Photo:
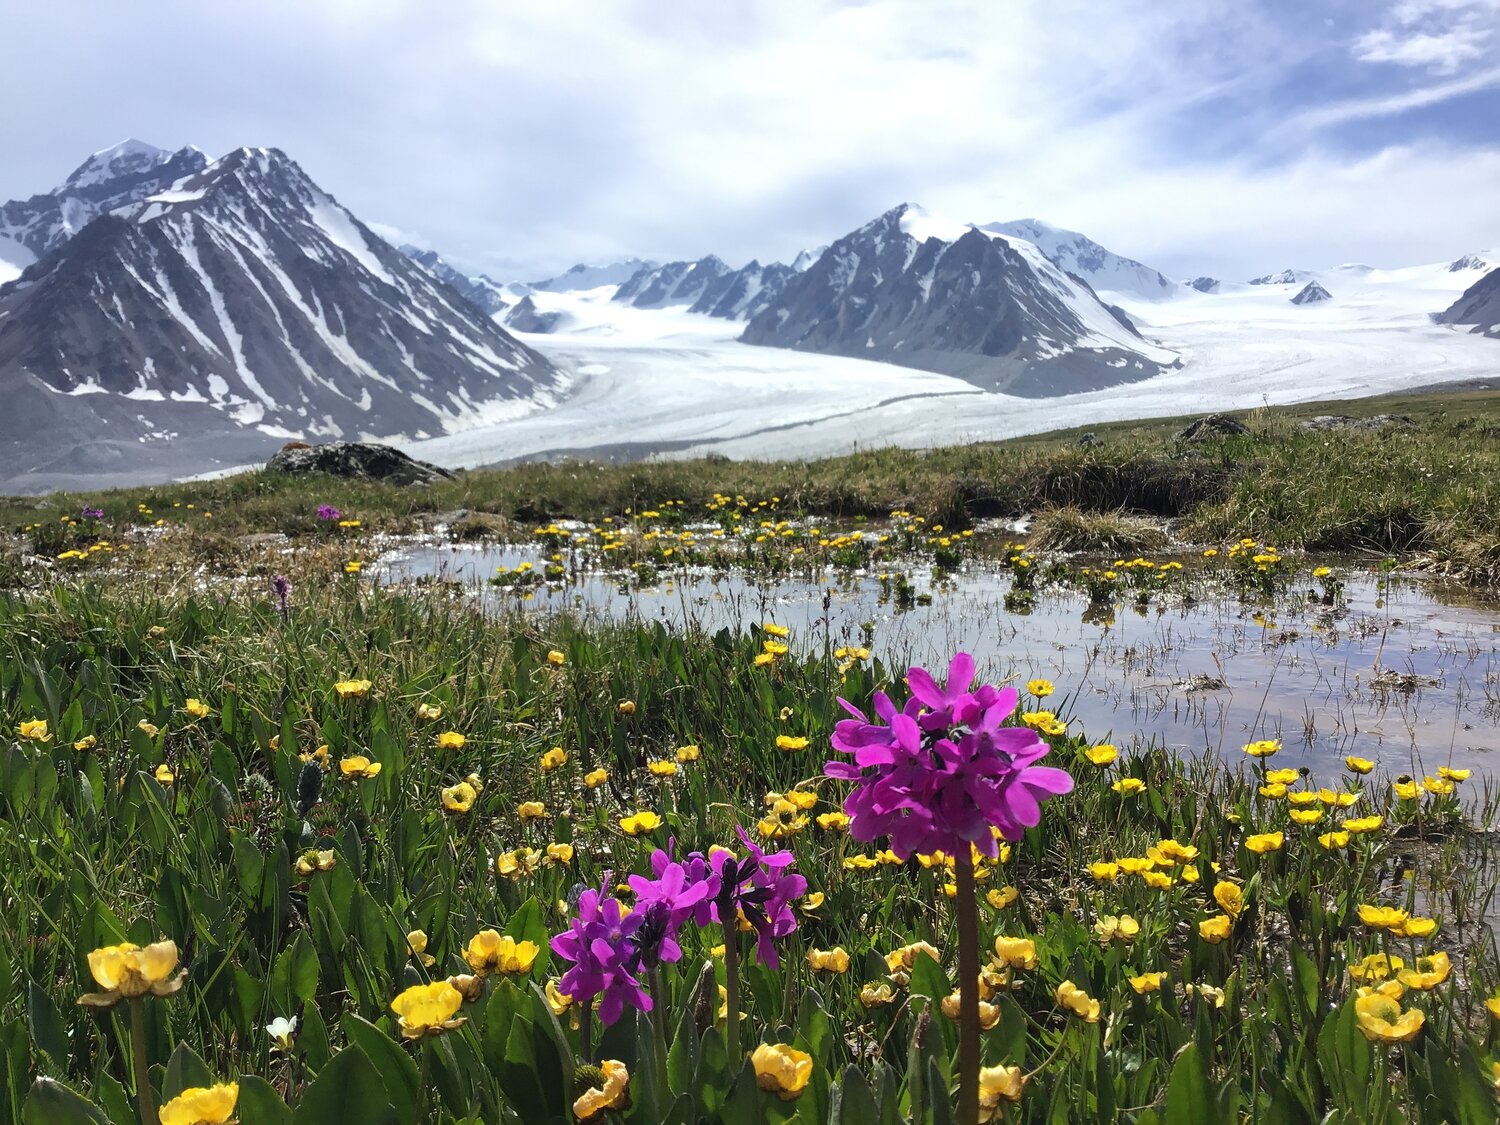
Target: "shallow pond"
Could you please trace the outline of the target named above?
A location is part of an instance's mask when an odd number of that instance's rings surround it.
[[[1130,601],[1103,612],[1072,593],[1041,593],[1027,614],[1005,609],[1006,572],[975,562],[943,578],[925,566],[904,568],[919,594],[931,594],[931,603],[899,608],[877,574],[776,579],[687,571],[638,590],[606,575],[591,574],[518,592],[484,585],[499,567],[513,568],[537,554],[517,547],[405,545],[383,556],[373,574],[385,582],[432,578],[471,585],[496,607],[544,614],[561,610],[715,630],[772,621],[791,628],[797,648],[860,644],[891,667],[914,662],[939,669],[956,650],[974,653],[986,678],[1016,682],[1042,676],[1058,685],[1047,705],[1081,725],[1090,739],[1124,745],[1148,738],[1173,749],[1227,751],[1233,759],[1250,739],[1282,738],[1284,747],[1276,765],[1310,765],[1327,779],[1349,753],[1376,760],[1389,775],[1433,773],[1442,764],[1500,775],[1500,605],[1456,596],[1429,582],[1351,570],[1339,605],[1326,606],[1304,592],[1281,596],[1272,604],[1243,602],[1228,592],[1191,603],[1164,594],[1142,609]]]

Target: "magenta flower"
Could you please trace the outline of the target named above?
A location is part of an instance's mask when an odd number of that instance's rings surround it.
[[[317,510],[317,519],[326,521],[333,520],[339,520],[342,514],[338,508],[328,504],[320,504]]]
[[[588,1006],[596,996],[601,997],[599,1011],[601,1021],[608,1026],[618,1020],[627,1004],[642,1011],[652,1010],[652,1000],[636,976],[639,966],[634,937],[645,917],[638,911],[626,912],[619,901],[591,888],[580,896],[578,910],[569,929],[551,939],[551,950],[574,965],[559,980],[559,991]]]
[[[872,723],[847,702],[840,702],[858,718],[839,722],[830,741],[836,751],[854,756],[853,763],[834,759],[825,765],[825,775],[855,783],[844,804],[853,838],[868,842],[889,836],[891,850],[904,859],[916,852],[966,854],[969,843],[991,858],[998,852],[992,828],[1011,841],[1039,822],[1041,800],[1071,791],[1074,782],[1066,770],[1034,764],[1050,749],[1030,728],[1002,725],[1019,704],[1017,690],[984,685],[971,692],[975,662],[962,652],[951,662],[947,683],[941,688],[926,670],[911,667],[906,678],[913,696],[900,712],[884,693],[875,693],[874,706],[881,723]]]
[[[790,904],[806,893],[806,878],[788,871],[794,859],[790,850],[767,854],[760,849],[741,828],[736,828],[749,854],[742,861],[726,850],[716,851],[709,859],[709,864],[718,881],[718,890],[712,902],[714,919],[722,925],[727,935],[732,934],[741,915],[755,930],[757,935],[756,958],[771,969],[780,968],[774,940],[794,933],[798,925]]]
[[[651,879],[632,874],[627,881],[637,896],[633,913],[641,916],[641,922],[633,939],[639,963],[649,969],[662,962],[672,963],[681,960],[682,950],[676,939],[681,925],[695,914],[700,903],[704,902],[710,891],[709,881],[692,875],[684,864],[672,861],[667,852],[659,849],[652,854],[651,862],[655,877]]]

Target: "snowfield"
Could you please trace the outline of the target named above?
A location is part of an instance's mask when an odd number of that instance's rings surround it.
[[[1170,300],[1145,301],[1128,294],[1101,292],[1102,299],[1126,307],[1146,338],[1181,355],[1183,367],[1135,384],[1038,400],[984,392],[956,378],[883,364],[736,343],[741,324],[675,310],[640,310],[609,301],[613,286],[577,293],[535,294],[538,310],[563,314],[557,333],[518,335],[575,377],[574,394],[551,411],[403,446],[415,456],[456,468],[567,454],[587,457],[700,456],[711,451],[737,458],[805,458],[885,445],[919,448],[987,440],[1108,421],[1364,396],[1500,375],[1500,342],[1434,324],[1430,320],[1484,273],[1479,268],[1452,272],[1442,263],[1398,270],[1351,266],[1312,272],[1292,285],[1224,284],[1218,293],[1204,295],[1182,285]],[[1333,300],[1300,307],[1290,301],[1310,278],[1329,290]],[[1479,256],[1500,265],[1500,253]]]

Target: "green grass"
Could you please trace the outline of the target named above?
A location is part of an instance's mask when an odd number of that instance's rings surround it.
[[[616,465],[570,462],[473,471],[431,488],[402,490],[325,478],[288,478],[254,472],[220,481],[0,502],[0,522],[17,530],[90,504],[102,505],[115,532],[140,523],[139,504],[163,518],[195,525],[209,554],[232,549],[214,539],[271,531],[303,536],[317,531],[316,506],[328,502],[361,517],[367,530],[414,531],[435,515],[465,509],[474,514],[464,528],[473,535],[565,517],[592,520],[678,499],[691,516],[719,492],[760,500],[778,495],[780,512],[847,518],[904,508],[957,528],[981,519],[1072,507],[1085,514],[1134,514],[1172,523],[1175,532],[1191,541],[1217,542],[1247,534],[1284,547],[1329,551],[1363,550],[1420,557],[1474,585],[1500,584],[1500,391],[1462,391],[1310,404],[1250,412],[1251,434],[1192,444],[1174,440],[1186,417],[1092,426],[1097,444],[1078,445],[1080,430],[928,451],[885,449],[797,462],[665,461]],[[1373,432],[1309,432],[1297,425],[1305,416],[1330,413],[1406,413],[1415,424]],[[41,546],[63,543],[50,531]]]

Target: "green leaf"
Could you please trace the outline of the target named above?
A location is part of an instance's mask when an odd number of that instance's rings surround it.
[[[70,1038],[67,1026],[53,1001],[34,981],[28,980],[26,995],[28,1025],[32,1041],[39,1050],[49,1056],[60,1070],[66,1070],[70,1052]]]
[[[292,1125],[293,1117],[292,1111],[268,1082],[256,1075],[244,1075],[239,1080],[239,1093],[236,1110],[240,1125]]]
[[[880,1110],[867,1080],[857,1066],[848,1065],[842,1074],[841,1097],[838,1125],[868,1125],[879,1120]]]
[[[1304,1011],[1314,1025],[1321,1009],[1320,998],[1320,979],[1317,967],[1314,963],[1298,945],[1292,944],[1291,949],[1293,976]]]
[[[408,1125],[416,1121],[420,1079],[417,1065],[406,1051],[388,1034],[371,1023],[350,1012],[342,1021],[344,1032],[350,1041],[364,1050],[381,1075],[386,1090],[401,1125]]]
[[[364,1051],[357,1045],[351,1045],[335,1055],[303,1093],[293,1117],[293,1125],[400,1125],[389,1101],[379,1072]]]
[[[23,1125],[110,1125],[107,1117],[101,1110],[66,1086],[50,1078],[40,1077],[32,1084],[23,1107],[21,1119]]]
[[[209,1087],[217,1080],[206,1063],[186,1042],[180,1042],[169,1060],[161,1092],[163,1102],[179,1095],[183,1090],[196,1087]]]
[[[1195,1043],[1189,1043],[1178,1052],[1168,1084],[1163,1116],[1164,1125],[1196,1125],[1211,1118],[1211,1105],[1206,1073]]]

